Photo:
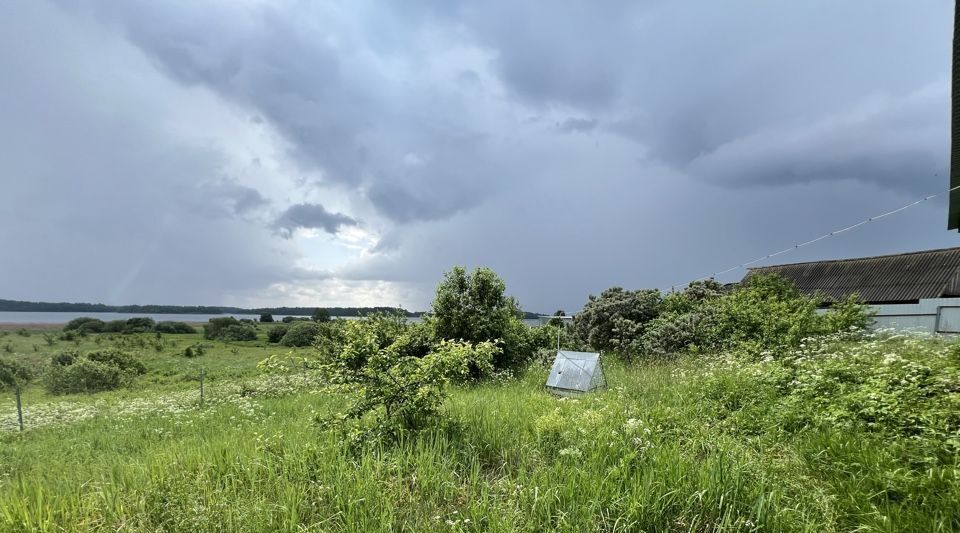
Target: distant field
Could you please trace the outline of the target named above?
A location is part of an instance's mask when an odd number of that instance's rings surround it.
[[[0,531],[546,531],[755,531],[948,531],[960,529],[960,460],[948,445],[839,425],[797,426],[783,415],[788,404],[762,381],[767,362],[741,368],[717,358],[628,367],[607,361],[609,390],[576,400],[557,400],[542,389],[546,369],[535,367],[515,378],[456,390],[445,408],[446,423],[391,447],[353,454],[331,433],[323,432],[313,420],[338,408],[341,400],[303,370],[265,375],[256,364],[267,355],[288,349],[265,344],[263,324],[259,340],[230,344],[203,340],[200,335],[91,335],[76,342],[47,342],[42,331],[8,332],[0,339],[17,357],[40,363],[59,350],[117,346],[137,354],[149,369],[131,388],[92,395],[51,396],[35,385],[24,393],[27,432],[15,432],[12,395],[0,398]],[[837,354],[882,363],[885,353],[895,352],[918,365],[941,369],[949,345],[940,341],[889,340],[837,345]],[[190,360],[178,355],[184,347],[198,341],[208,347],[205,355]],[[205,408],[200,409],[197,377],[201,367],[207,371]]]

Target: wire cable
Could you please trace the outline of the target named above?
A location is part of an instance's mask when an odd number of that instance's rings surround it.
[[[718,276],[740,269],[767,259],[781,255],[848,231],[905,210],[932,199],[944,194],[948,194],[956,190],[960,189],[960,184],[944,192],[933,194],[920,199],[888,212],[868,218],[857,223],[822,235],[813,239],[797,244],[779,251],[768,254],[750,261],[748,261],[694,280],[692,281],[699,281],[716,278]],[[671,285],[671,291],[675,290],[679,285]]]

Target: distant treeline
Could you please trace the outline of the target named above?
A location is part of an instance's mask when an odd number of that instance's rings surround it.
[[[248,309],[236,307],[214,306],[139,305],[109,305],[97,303],[35,302],[19,301],[0,299],[0,311],[27,312],[109,312],[137,314],[265,314],[311,316],[317,307],[281,307]],[[379,312],[400,312],[410,317],[421,316],[422,312],[413,312],[393,307],[324,307],[331,317],[339,317],[363,316]]]

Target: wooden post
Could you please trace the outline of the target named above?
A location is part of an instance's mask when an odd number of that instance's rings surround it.
[[[203,408],[204,404],[204,390],[203,385],[205,374],[205,369],[201,368],[199,376],[200,388],[200,407]]]
[[[18,385],[15,389],[16,403],[18,418],[19,428],[22,432],[24,428],[23,423],[22,409],[21,396],[21,389]]]

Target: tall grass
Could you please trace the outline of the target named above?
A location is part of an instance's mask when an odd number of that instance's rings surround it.
[[[955,455],[920,465],[906,452],[911,437],[887,434],[854,424],[841,427],[828,424],[785,425],[781,406],[790,398],[753,375],[753,366],[697,359],[629,368],[607,361],[609,390],[574,400],[558,400],[544,391],[545,370],[533,369],[515,379],[457,389],[445,407],[444,422],[432,429],[403,437],[397,444],[352,452],[331,432],[323,432],[312,420],[339,407],[340,399],[321,390],[293,386],[268,396],[256,392],[203,409],[146,412],[143,416],[116,418],[105,412],[73,423],[0,436],[0,531],[128,530],[133,531],[545,531],[951,531],[960,529],[960,466]],[[926,358],[947,357],[945,345],[921,345]],[[877,346],[878,358],[891,346]],[[121,395],[103,396],[119,403]]]

